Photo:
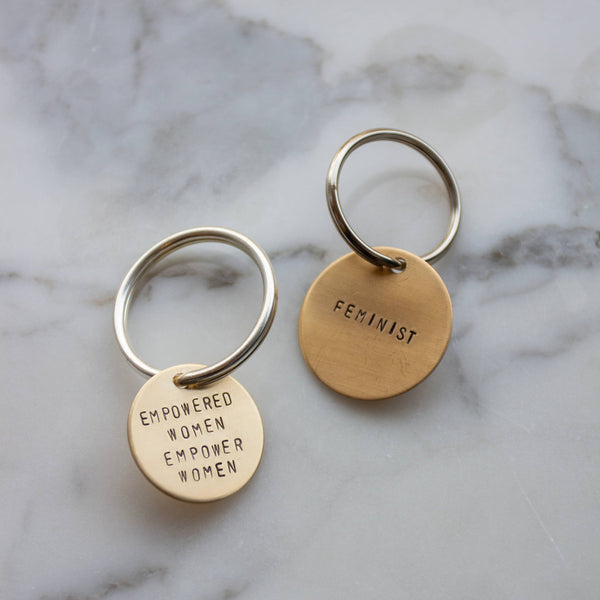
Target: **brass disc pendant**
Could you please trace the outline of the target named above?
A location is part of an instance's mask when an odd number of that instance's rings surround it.
[[[261,459],[264,441],[262,420],[253,399],[241,384],[229,375],[207,386],[196,389],[177,387],[172,380],[178,374],[198,369],[203,366],[186,364],[172,367],[159,372],[146,382],[134,399],[128,418],[128,438],[132,454],[137,464],[149,481],[162,491],[178,499],[191,502],[207,502],[227,497],[242,488],[254,474]]]
[[[452,309],[449,294],[441,278],[429,264],[419,257],[403,250],[385,247],[377,249],[388,256],[403,258],[407,267],[401,272],[372,265],[353,252],[335,261],[320,274],[307,292],[299,317],[299,341],[305,359],[318,378],[333,390],[351,397],[368,400],[381,399],[400,394],[412,388],[428,376],[438,364],[446,350],[452,330]]]

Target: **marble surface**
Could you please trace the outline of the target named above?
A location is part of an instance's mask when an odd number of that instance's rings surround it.
[[[600,53],[598,2],[459,2],[324,1],[102,2],[5,0],[0,23],[0,174],[3,208],[0,262],[2,359],[0,597],[10,599],[268,599],[292,598],[597,599],[600,586]],[[130,368],[116,345],[111,323],[113,297],[128,267],[146,248],[179,229],[214,224],[243,231],[268,251],[278,275],[280,302],[276,321],[264,345],[235,374],[260,407],[266,434],[264,458],[253,480],[239,494],[218,503],[192,506],[167,498],[147,483],[130,457],[125,428],[130,402],[145,379]],[[319,271],[349,249],[334,229],[324,202],[324,177],[331,157],[347,137],[372,127],[393,127],[417,134],[438,149],[453,169],[463,192],[464,218],[455,244],[436,268],[450,289],[455,315],[453,338],[441,365],[422,385],[398,398],[368,404],[338,396],[317,382],[303,362],[296,340],[297,316],[305,291]],[[156,273],[134,304],[130,331],[136,348],[153,365],[214,361],[237,345],[254,321],[260,302],[260,276],[243,255],[212,244],[184,251]],[[400,146],[382,143],[363,148],[345,166],[341,188],[347,215],[368,242],[425,253],[444,235],[448,213],[443,187],[430,165]]]

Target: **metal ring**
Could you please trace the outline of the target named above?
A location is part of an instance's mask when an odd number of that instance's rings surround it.
[[[159,370],[148,365],[137,356],[130,345],[127,333],[127,318],[132,298],[139,280],[149,267],[171,253],[185,246],[201,242],[220,242],[236,247],[248,255],[257,265],[261,274],[263,285],[263,304],[257,321],[247,338],[234,352],[211,366],[188,372],[177,377],[175,383],[180,386],[206,385],[226,376],[251,355],[261,343],[271,327],[275,314],[277,302],[277,287],[272,266],[266,254],[248,237],[229,229],[217,227],[201,227],[182,231],[166,238],[151,248],[137,260],[125,277],[117,293],[114,310],[114,328],[118,343],[126,358],[137,369],[147,376],[154,376]]]
[[[345,240],[357,254],[366,260],[378,266],[403,269],[405,265],[401,261],[383,254],[366,244],[354,231],[343,214],[338,194],[339,178],[340,171],[345,161],[352,152],[364,144],[374,141],[382,140],[399,142],[416,150],[424,156],[431,162],[443,179],[449,196],[451,212],[450,226],[442,242],[431,252],[421,257],[428,262],[433,262],[442,256],[448,249],[458,231],[461,215],[461,204],[459,188],[452,172],[444,160],[434,149],[421,139],[406,132],[390,129],[373,129],[361,133],[348,140],[338,151],[331,162],[327,175],[326,184],[326,196],[330,213],[339,232]]]

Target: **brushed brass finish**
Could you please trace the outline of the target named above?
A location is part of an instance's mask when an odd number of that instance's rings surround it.
[[[248,482],[255,472],[261,459],[264,442],[264,432],[260,414],[252,398],[242,385],[229,375],[207,386],[197,389],[177,387],[173,378],[181,373],[203,368],[203,365],[186,364],[172,367],[159,372],[146,382],[133,400],[128,419],[128,438],[132,454],[137,464],[149,481],[162,491],[178,499],[190,502],[208,502],[224,498],[236,492]]]
[[[403,250],[385,247],[377,249],[385,255],[404,259],[406,266],[402,273],[372,265],[353,252],[335,261],[320,274],[307,292],[299,317],[299,341],[305,360],[320,380],[335,391],[354,398],[369,400],[386,398],[400,394],[412,388],[428,376],[438,364],[446,350],[452,330],[452,309],[449,294],[441,278],[429,264],[419,257]]]

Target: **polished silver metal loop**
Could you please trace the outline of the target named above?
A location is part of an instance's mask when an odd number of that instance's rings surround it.
[[[154,376],[159,370],[147,364],[137,356],[131,347],[127,333],[127,321],[130,305],[138,283],[145,272],[154,264],[172,252],[189,245],[202,242],[219,242],[236,247],[248,255],[257,265],[261,274],[263,285],[263,304],[257,321],[247,338],[234,352],[211,366],[182,374],[175,379],[175,383],[180,386],[206,385],[224,377],[231,372],[252,354],[258,347],[268,332],[274,319],[277,303],[277,287],[272,266],[266,254],[248,237],[229,229],[217,227],[200,227],[179,232],[166,238],[151,248],[137,260],[125,277],[116,296],[114,310],[114,328],[118,343],[126,358],[137,369],[147,376]]]
[[[458,231],[461,215],[461,202],[459,188],[452,172],[444,160],[434,149],[421,139],[406,132],[390,129],[373,129],[361,133],[348,140],[338,151],[331,162],[327,175],[326,184],[326,197],[330,213],[335,224],[344,239],[358,255],[375,265],[403,270],[404,266],[402,261],[395,257],[390,257],[379,252],[364,242],[351,227],[342,210],[338,192],[340,171],[347,158],[354,150],[367,143],[380,140],[393,141],[407,145],[416,150],[428,159],[436,169],[444,181],[449,197],[451,212],[450,224],[447,232],[441,243],[432,251],[421,257],[428,262],[433,262],[442,256],[448,249]]]

